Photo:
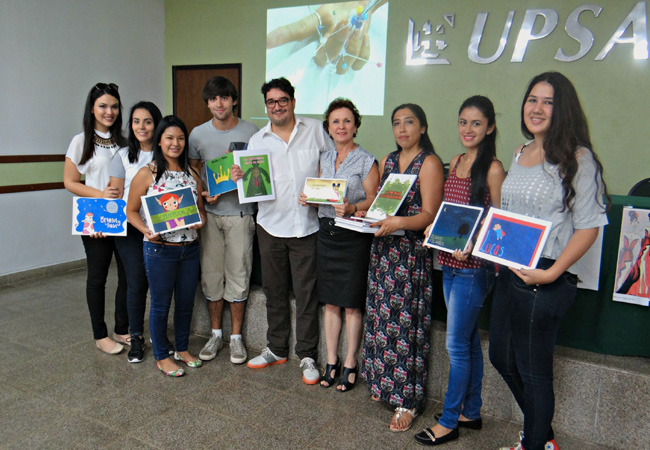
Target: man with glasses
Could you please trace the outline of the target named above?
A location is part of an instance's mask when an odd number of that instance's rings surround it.
[[[203,191],[207,216],[206,224],[200,230],[202,285],[203,292],[208,301],[208,308],[212,331],[212,335],[199,354],[200,360],[207,361],[214,359],[223,345],[222,318],[225,302],[229,303],[231,316],[230,359],[233,364],[243,364],[248,357],[243,343],[241,333],[249,287],[252,264],[252,254],[255,226],[253,218],[254,208],[252,203],[240,204],[236,190],[211,197],[208,192]],[[212,119],[194,128],[189,136],[189,152],[190,164],[197,170],[208,161],[224,155],[229,151],[243,149],[252,135],[259,131],[257,126],[238,118],[233,112],[238,102],[238,92],[231,81],[221,76],[214,76],[207,81],[202,91],[202,97],[212,115]]]
[[[250,360],[248,366],[255,369],[285,363],[289,354],[289,341],[291,329],[290,315],[289,288],[292,283],[296,301],[296,353],[301,360],[300,366],[305,384],[316,384],[321,376],[316,367],[317,349],[319,337],[318,302],[315,294],[316,274],[316,244],[319,225],[316,208],[299,206],[298,200],[307,177],[318,177],[320,153],[331,147],[333,143],[318,120],[296,116],[294,112],[295,104],[294,89],[290,82],[283,77],[266,82],[261,88],[270,122],[250,139],[248,149],[268,149],[273,170],[273,181],[277,199],[258,203],[257,232],[261,256],[263,287],[267,302],[267,346],[260,355]],[[232,167],[233,180],[242,178],[243,173],[237,165]]]

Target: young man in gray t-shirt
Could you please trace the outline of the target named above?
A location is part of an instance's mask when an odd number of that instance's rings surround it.
[[[213,360],[223,345],[222,318],[225,300],[230,304],[232,327],[230,339],[230,358],[232,363],[238,364],[245,363],[247,356],[241,334],[252,265],[252,250],[255,227],[253,218],[254,204],[240,204],[236,190],[210,197],[208,191],[203,191],[207,220],[200,232],[202,287],[208,302],[212,331],[212,336],[199,354],[200,359],[206,361]],[[208,80],[203,88],[202,97],[213,116],[211,120],[194,128],[189,137],[189,151],[190,165],[200,171],[202,163],[224,155],[228,151],[243,149],[247,144],[250,137],[258,131],[257,126],[237,118],[233,113],[238,101],[238,91],[227,78],[216,76]]]

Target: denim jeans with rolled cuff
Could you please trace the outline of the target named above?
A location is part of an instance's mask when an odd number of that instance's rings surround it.
[[[200,252],[198,242],[182,246],[175,246],[144,242],[143,249],[145,267],[150,288],[150,312],[149,325],[155,359],[159,361],[169,357],[168,349],[169,345],[167,333],[168,316],[173,296],[174,300],[174,316],[175,350],[179,352],[188,351],[189,336],[195,295],[199,279],[200,267]]]

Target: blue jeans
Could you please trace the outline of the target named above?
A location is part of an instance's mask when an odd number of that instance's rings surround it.
[[[149,324],[155,360],[162,360],[169,357],[168,351],[169,343],[167,335],[167,327],[169,311],[173,295],[175,300],[174,313],[175,347],[177,352],[187,351],[195,295],[199,278],[200,266],[200,255],[198,241],[181,247],[144,242],[143,249],[145,268],[149,282],[151,299]]]
[[[134,336],[142,336],[144,331],[144,317],[146,306],[146,297],[148,289],[148,285],[143,256],[143,234],[129,223],[127,226],[127,236],[123,237],[115,237],[115,245],[120,256],[125,270],[127,284],[126,301],[126,305],[128,313],[129,329],[130,334]]]
[[[442,417],[439,422],[444,427],[453,429],[457,427],[460,414],[471,420],[480,419],[480,410],[482,405],[481,392],[483,373],[483,358],[478,327],[478,316],[484,301],[494,281],[494,267],[490,265],[474,269],[459,269],[443,266],[443,291],[448,312],[446,345],[450,361],[450,370]]]
[[[567,272],[550,284],[527,286],[515,273],[503,267],[497,280],[491,314],[489,355],[492,364],[501,375],[513,394],[524,415],[524,437],[521,445],[527,450],[542,450],[546,442],[554,437],[551,425],[554,412],[553,370],[553,356],[557,332],[560,321],[575,298],[577,291],[577,277]],[[542,258],[537,267],[544,269],[550,267],[554,261]]]
[[[94,340],[98,340],[108,337],[108,329],[104,320],[105,310],[105,287],[113,255],[115,254],[118,276],[118,283],[115,295],[114,328],[114,333],[123,335],[128,333],[128,321],[126,303],[126,291],[127,291],[125,270],[120,257],[116,250],[114,237],[110,236],[102,238],[92,238],[88,236],[81,236],[85,251],[87,260],[86,298],[91,320]]]

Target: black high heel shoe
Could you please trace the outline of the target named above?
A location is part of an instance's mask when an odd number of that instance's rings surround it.
[[[342,387],[342,389],[338,389],[339,392],[347,392],[355,387],[358,376],[358,365],[353,368],[343,367],[343,372],[339,381],[338,385]],[[351,374],[354,374],[354,382],[349,382],[349,378]]]
[[[326,385],[321,384],[321,387],[328,388],[332,386],[340,374],[341,368],[341,363],[339,358],[337,355],[337,361],[335,365],[329,364],[326,365],[325,371],[321,379],[321,382],[325,382],[328,384]]]

